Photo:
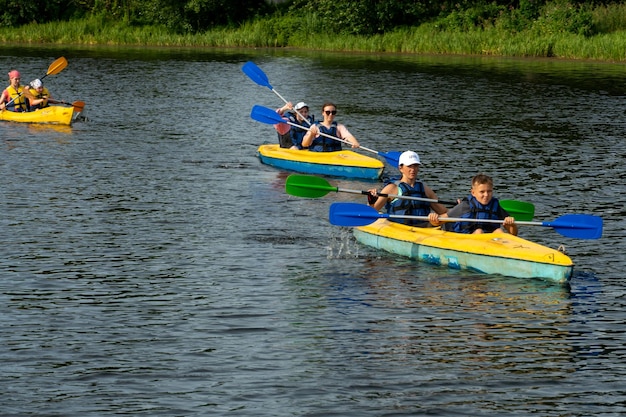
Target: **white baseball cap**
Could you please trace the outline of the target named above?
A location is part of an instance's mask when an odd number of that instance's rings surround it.
[[[36,79],[31,82],[31,86],[34,88],[38,88],[43,86],[42,81],[40,79]]]
[[[412,151],[405,151],[400,155],[399,160],[399,167],[400,165],[409,166],[415,164],[421,165],[420,159],[417,153],[416,153]]]
[[[304,102],[300,102],[296,104],[295,109],[295,110],[299,110],[303,108],[304,107],[308,107],[306,108],[310,107]]]

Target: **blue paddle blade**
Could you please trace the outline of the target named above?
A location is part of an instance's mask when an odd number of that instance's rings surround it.
[[[350,227],[367,225],[380,218],[385,218],[390,216],[387,214],[381,214],[373,208],[363,204],[355,203],[340,203],[336,202],[331,204],[329,211],[329,219],[331,224],[339,226],[345,226]]]
[[[284,123],[287,121],[281,117],[277,112],[271,109],[258,105],[254,105],[252,109],[250,114],[251,118],[257,121],[267,124],[273,124]]]
[[[378,154],[386,159],[387,163],[395,168],[398,168],[399,164],[399,159],[402,152],[395,151],[391,151],[389,152],[378,152]]]
[[[601,237],[603,228],[603,221],[601,217],[581,214],[566,214],[558,218],[551,222],[543,222],[542,225],[554,228],[559,233],[564,236],[568,237],[586,239],[598,239]]]
[[[273,90],[273,88],[269,82],[267,75],[255,64],[251,61],[249,61],[242,66],[242,71],[252,80],[259,85],[267,87],[271,90]]]

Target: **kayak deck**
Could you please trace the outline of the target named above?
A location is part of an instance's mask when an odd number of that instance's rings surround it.
[[[384,163],[377,159],[359,154],[349,150],[344,150],[333,152],[313,152],[306,150],[297,150],[282,148],[277,144],[266,144],[260,146],[257,153],[262,163],[282,169],[304,173],[352,178],[369,179],[375,180],[380,178],[384,169]]]
[[[521,278],[539,278],[562,284],[568,282],[573,272],[573,263],[569,257],[560,251],[508,234],[493,233],[477,234],[461,234],[443,231],[438,228],[417,228],[393,222],[386,219],[380,219],[370,225],[354,228],[354,235],[360,243],[431,264],[447,266],[454,269],[467,269],[489,274],[497,274]]]
[[[72,121],[74,111],[74,107],[56,106],[56,105],[28,112],[16,112],[5,110],[0,111],[0,120],[24,123],[46,123],[53,124],[70,125]]]

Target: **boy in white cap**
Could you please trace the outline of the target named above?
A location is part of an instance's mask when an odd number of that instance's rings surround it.
[[[305,127],[307,129],[303,129],[286,123],[275,124],[274,126],[278,134],[280,146],[281,148],[302,149],[302,140],[308,129],[314,122],[314,116],[309,114],[309,106],[304,102],[298,102],[294,107],[292,103],[288,102],[282,107],[276,110],[278,114],[287,118],[289,122]]]
[[[44,87],[42,81],[39,79],[35,79],[30,83],[30,87],[29,91],[32,97],[29,97],[30,110],[47,107],[51,103],[55,103],[50,94],[48,89]]]
[[[441,215],[447,212],[447,208],[439,203],[424,202],[416,200],[402,199],[378,195],[379,193],[384,195],[401,195],[438,200],[436,193],[429,187],[422,182],[418,181],[417,177],[421,163],[418,154],[412,151],[405,151],[400,156],[398,169],[402,175],[401,180],[387,184],[380,192],[374,189],[369,190],[368,199],[369,205],[379,211],[385,206],[388,214],[416,216],[432,216],[435,221],[437,219],[437,215]],[[411,219],[393,218],[392,221],[419,227],[429,227],[429,222]]]

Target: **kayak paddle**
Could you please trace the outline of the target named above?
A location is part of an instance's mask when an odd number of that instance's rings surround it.
[[[309,128],[287,121],[275,111],[271,109],[258,105],[252,107],[251,118],[262,123],[271,124],[285,123],[306,130],[310,130]],[[399,163],[399,159],[401,152],[394,151],[386,153],[380,152],[361,146],[359,148],[376,154],[384,157],[391,166],[398,167]],[[351,145],[351,143],[347,141],[331,135],[320,132],[320,135]]]
[[[268,88],[287,104],[289,102],[275,90],[269,82],[267,75],[255,64],[251,61],[249,61],[242,66],[242,71],[252,80],[259,85]],[[295,109],[292,109],[310,126],[311,124],[307,118],[305,117]]]
[[[68,63],[65,57],[61,57],[57,59],[52,63],[51,63],[46,74],[39,79],[42,80],[49,75],[55,75],[59,73],[67,67]],[[23,92],[18,94],[18,96],[14,98],[7,103],[5,107],[10,105],[12,103],[23,94]],[[25,87],[25,89],[27,88],[29,87]]]
[[[75,112],[78,113],[82,112],[85,106],[85,102],[83,101],[75,101],[71,103],[65,101],[52,99],[48,99],[48,103],[53,104],[60,104],[69,105],[73,107]]]
[[[530,225],[550,227],[560,234],[567,237],[585,239],[596,239],[600,238],[602,234],[603,222],[601,217],[581,214],[566,214],[550,222],[520,221],[515,223],[519,225]],[[363,204],[353,203],[334,203],[330,205],[329,218],[331,224],[341,226],[364,226],[374,222],[375,220],[383,218],[389,219],[402,218],[428,221],[428,216],[393,215],[381,213],[369,206]],[[479,219],[463,218],[439,218],[443,222],[471,222],[494,223],[502,223],[502,220]]]
[[[82,112],[83,111],[85,106],[85,102],[83,101],[75,101],[71,103],[64,101],[59,101],[58,103],[72,106],[75,112],[78,113]]]
[[[315,176],[293,174],[288,176],[285,185],[288,194],[300,197],[311,198],[317,198],[322,197],[331,192],[342,192],[366,195],[370,193],[365,190],[356,190],[344,189],[332,186],[328,181],[323,178]],[[499,203],[507,212],[517,220],[524,221],[529,221],[533,219],[534,213],[534,205],[526,202],[513,200],[500,200]],[[456,202],[438,200],[426,198],[407,196],[378,193],[378,196],[438,203],[446,205],[456,205]]]
[[[85,102],[83,101],[75,101],[71,103],[63,102],[61,103],[66,104],[68,104],[72,106],[73,106],[75,112],[79,113],[83,111],[85,106]]]
[[[366,195],[370,193],[366,190],[357,190],[345,189],[332,186],[323,178],[314,176],[292,174],[288,176],[285,184],[287,193],[294,196],[310,198],[317,198],[325,196],[330,192],[342,192]],[[452,205],[457,204],[454,202],[448,202],[432,199],[419,197],[396,195],[379,193],[376,195],[383,197],[388,197],[428,202]]]

